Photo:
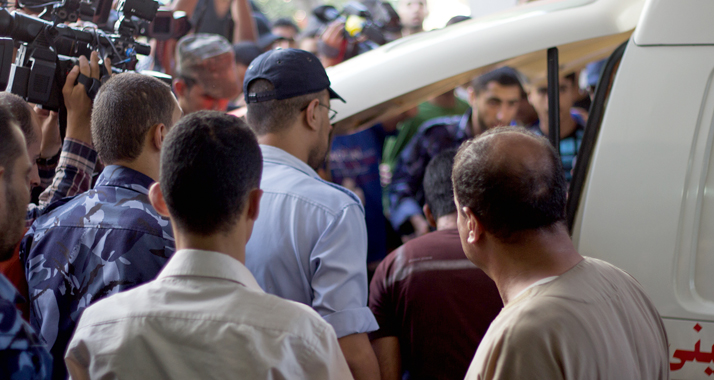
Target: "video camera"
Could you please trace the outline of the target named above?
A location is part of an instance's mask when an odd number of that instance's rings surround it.
[[[346,4],[341,12],[334,7],[329,5],[320,6],[314,9],[312,14],[325,25],[337,20],[345,23],[344,35],[347,41],[347,48],[344,56],[344,60],[348,59],[384,44],[393,39],[389,36],[401,30],[398,14],[388,2],[376,1],[369,9],[366,5],[352,0]]]
[[[121,0],[117,9],[119,16],[111,33],[97,28],[70,27],[62,22],[82,20],[91,22],[99,26],[107,24],[111,10],[112,0],[65,0],[52,4],[22,4],[23,8],[46,7],[39,18],[0,8],[0,36],[11,38],[0,38],[0,89],[7,90],[20,96],[29,102],[38,104],[47,109],[59,111],[65,109],[61,90],[68,73],[82,55],[89,58],[92,51],[98,51],[102,57],[111,59],[113,72],[134,70],[138,61],[137,54],[150,55],[151,49],[149,45],[135,40],[135,36],[156,33],[158,37],[179,37],[187,32],[188,28],[175,21],[174,15],[163,12],[158,24],[153,23],[160,4],[154,0]],[[95,88],[86,88],[91,97],[98,90],[99,84],[93,81]],[[100,65],[103,76],[107,74],[104,65]],[[13,64],[14,47],[18,49]],[[40,18],[51,18],[51,21]]]

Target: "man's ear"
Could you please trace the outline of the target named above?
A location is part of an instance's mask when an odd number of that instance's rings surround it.
[[[320,103],[319,99],[313,99],[306,108],[305,113],[306,123],[310,129],[317,131],[320,127],[318,108]]]
[[[483,226],[475,215],[469,207],[464,206],[461,211],[462,211],[466,219],[468,232],[467,241],[470,244],[474,244],[478,242],[482,238],[484,231]]]
[[[181,79],[175,79],[173,82],[173,89],[177,96],[184,96],[184,94],[187,88],[186,83]]]
[[[162,123],[160,123],[152,128],[150,137],[153,145],[157,150],[161,150],[165,137],[168,132],[168,128]]]
[[[253,221],[257,220],[259,213],[260,204],[260,200],[263,194],[263,190],[259,189],[253,189],[249,194],[247,208],[247,213],[248,219]]]
[[[437,228],[436,227],[436,221],[434,217],[428,204],[423,205],[423,211],[427,221],[431,227]]]
[[[471,105],[473,108],[473,105],[475,105],[477,94],[476,96],[476,92],[473,87],[474,86],[468,86],[467,89],[469,105]]]
[[[156,182],[149,188],[149,198],[150,202],[157,212],[161,215],[166,217],[170,217],[170,215],[162,191],[158,182]]]

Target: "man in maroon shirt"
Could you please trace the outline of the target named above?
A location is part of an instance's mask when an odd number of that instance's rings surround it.
[[[370,339],[378,359],[383,380],[408,378],[463,379],[478,345],[490,324],[502,308],[502,301],[494,283],[464,255],[456,226],[457,217],[451,181],[451,171],[456,150],[451,149],[438,154],[427,166],[424,182],[426,204],[423,209],[427,219],[437,230],[410,241],[388,255],[378,267],[372,280],[370,288],[369,305],[381,328],[370,334]]]

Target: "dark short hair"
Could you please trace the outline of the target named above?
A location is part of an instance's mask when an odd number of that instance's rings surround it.
[[[0,104],[0,167],[5,168],[5,179],[9,178],[12,174],[14,166],[14,162],[21,153],[22,149],[22,144],[15,136],[14,131],[17,127],[18,122],[14,117],[8,106],[4,104]]]
[[[320,94],[325,93],[327,97],[327,91],[323,91],[280,100],[271,100],[259,102],[253,102],[247,104],[248,111],[246,117],[248,124],[259,137],[268,133],[278,133],[285,129],[294,122],[303,108],[308,105],[311,100],[319,98]],[[273,84],[269,81],[265,79],[256,79],[250,83],[247,89],[250,94],[256,93],[259,94],[265,92],[274,90]]]
[[[28,103],[18,95],[5,91],[0,93],[0,105],[6,106],[9,111],[10,111],[17,122],[26,140],[27,144],[37,141],[41,136],[36,136],[32,123],[32,111]]]
[[[456,212],[456,208],[453,197],[453,188],[451,180],[451,175],[457,148],[450,148],[439,153],[428,163],[425,173],[423,183],[426,204],[428,205],[435,219]]]
[[[482,224],[484,229],[506,243],[518,237],[513,235],[522,231],[539,229],[563,221],[565,217],[566,183],[561,162],[555,150],[546,138],[516,127],[502,127],[489,130],[475,139],[464,142],[456,155],[452,177],[456,198],[462,207],[469,207]],[[547,164],[540,167],[510,158],[507,152],[493,150],[500,134],[518,133],[535,140]]]
[[[297,32],[299,32],[299,28],[297,26],[291,19],[287,18],[279,18],[273,22],[272,27],[288,27],[292,28]]]
[[[255,135],[242,120],[218,111],[199,111],[182,118],[167,135],[161,155],[160,185],[174,224],[180,230],[201,235],[209,235],[230,230],[238,219],[246,204],[247,197],[250,191],[259,187],[262,170],[262,155]]]
[[[514,69],[510,67],[502,67],[484,74],[471,81],[471,86],[477,94],[485,90],[490,82],[496,82],[502,86],[518,86],[523,92],[523,88],[519,73]]]
[[[172,119],[176,104],[170,86],[157,79],[149,76],[136,73],[123,73],[114,76],[103,85],[95,99],[91,119],[91,130],[94,146],[105,164],[112,164],[118,161],[132,161],[141,154],[147,133],[152,127],[161,123],[170,128],[172,124]]]

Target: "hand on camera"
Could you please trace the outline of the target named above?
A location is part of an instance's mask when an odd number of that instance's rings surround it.
[[[89,62],[84,56],[79,56],[79,65],[72,68],[68,75],[62,91],[64,98],[64,102],[67,109],[67,129],[66,136],[91,144],[91,117],[92,101],[87,94],[87,90],[84,84],[76,82],[78,78],[81,74],[87,77],[99,80],[100,76],[99,57],[98,53],[95,51],[91,53]],[[109,59],[105,59],[105,64],[111,73],[111,64]]]

